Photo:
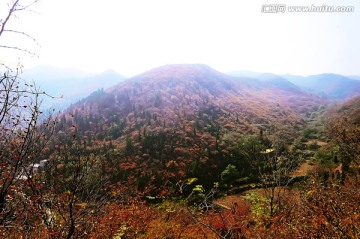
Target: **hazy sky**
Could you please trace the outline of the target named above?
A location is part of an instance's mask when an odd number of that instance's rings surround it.
[[[305,75],[329,72],[351,75],[360,75],[360,0],[287,1],[249,0],[78,0],[42,0],[34,8],[39,14],[27,13],[10,22],[12,28],[25,31],[35,37],[42,47],[38,47],[23,37],[11,39],[11,43],[29,47],[38,54],[39,58],[31,58],[24,54],[19,54],[25,67],[31,67],[38,64],[48,64],[63,67],[73,67],[92,72],[98,72],[113,69],[127,77],[161,65],[176,63],[203,63],[223,72],[235,70],[247,70],[283,74],[287,73]],[[351,13],[284,13],[261,13],[262,5],[270,3],[276,4],[320,6],[324,4],[331,6],[355,6],[355,11]],[[10,52],[0,49],[0,57],[2,61],[16,57],[19,52]]]

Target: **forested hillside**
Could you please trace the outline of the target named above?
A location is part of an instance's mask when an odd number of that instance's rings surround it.
[[[167,65],[149,71],[129,79],[106,90],[99,90],[62,112],[40,112],[39,96],[47,96],[25,81],[20,81],[13,72],[8,72],[0,79],[4,87],[0,125],[2,129],[0,199],[2,234],[5,238],[31,237],[60,238],[153,238],[166,237],[189,238],[320,238],[356,238],[359,234],[358,188],[359,142],[359,97],[333,107],[323,99],[308,93],[282,78],[266,74],[260,79],[233,77],[219,72],[205,65]]]
[[[251,135],[268,135],[287,131],[282,140],[293,140],[301,128],[305,126],[305,114],[317,110],[321,100],[298,89],[285,88],[271,81],[258,84],[255,89],[245,79],[232,77],[216,71],[205,65],[169,65],[152,70],[130,79],[105,91],[100,90],[70,108],[61,115],[59,129],[63,126],[65,131],[69,126],[76,125],[80,139],[89,147],[94,147],[111,144],[114,153],[111,167],[117,170],[117,177],[136,183],[139,190],[150,189],[157,191],[161,189],[168,180],[196,177],[203,183],[210,185],[220,179],[221,173],[230,162],[236,162],[237,166],[243,169],[243,178],[255,174],[246,159],[241,159],[232,147],[232,141]],[[267,142],[266,146],[271,148],[271,142]]]

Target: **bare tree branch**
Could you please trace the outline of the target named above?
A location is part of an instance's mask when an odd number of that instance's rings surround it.
[[[6,17],[5,16],[5,20],[3,20],[1,25],[0,32],[0,38],[3,33],[5,29],[5,27],[7,24],[10,18],[16,10],[16,8],[20,0],[16,0],[12,5]]]
[[[36,45],[40,46],[36,39],[31,36],[27,33],[23,31],[19,31],[14,29],[9,28],[9,23],[12,18],[16,18],[19,17],[14,13],[24,11],[32,11],[31,8],[34,4],[38,2],[38,0],[32,0],[29,2],[25,4],[23,4],[24,0],[16,0],[14,1],[9,1],[8,6],[8,11],[5,15],[4,17],[0,16],[0,38],[1,40],[3,36],[4,38],[4,33],[11,33],[27,37],[29,39],[35,43]],[[37,56],[37,54],[32,51],[29,50],[18,46],[0,45],[0,48],[4,48],[23,52],[27,53],[33,56]]]
[[[5,30],[2,32],[6,32],[18,34],[28,37],[30,39],[39,46],[40,46],[40,45],[35,38],[34,38],[30,35],[22,31],[12,30]]]
[[[29,50],[23,48],[15,47],[17,46],[12,46],[0,45],[0,48],[4,48],[11,49],[19,51],[25,52],[31,55],[38,57],[39,56],[35,53]]]

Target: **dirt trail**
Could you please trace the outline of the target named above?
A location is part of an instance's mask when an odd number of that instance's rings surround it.
[[[300,167],[291,174],[292,177],[302,177],[307,175],[307,172],[309,172],[313,170],[315,166],[314,165],[310,165],[310,160],[306,160]]]
[[[324,146],[328,144],[327,142],[319,140],[310,140],[306,142],[307,145],[314,144],[315,143],[320,146]]]

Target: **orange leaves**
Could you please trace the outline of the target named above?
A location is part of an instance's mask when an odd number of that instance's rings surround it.
[[[117,234],[121,232],[121,234],[126,235],[126,238],[139,238],[147,229],[148,223],[156,217],[156,211],[149,207],[145,206],[141,204],[133,204],[128,206],[115,204],[113,203],[108,205],[109,206],[105,209],[109,212],[101,219],[98,229],[92,234],[95,238],[101,234],[104,238],[111,238]]]
[[[119,167],[125,170],[127,170],[136,169],[137,167],[136,163],[134,162],[130,163],[132,162],[125,162],[127,163],[123,163],[119,164]]]
[[[174,160],[170,160],[166,165],[167,168],[175,168],[179,166],[177,162]]]

